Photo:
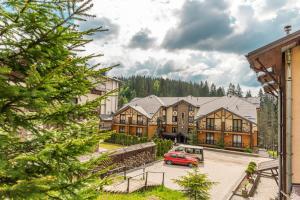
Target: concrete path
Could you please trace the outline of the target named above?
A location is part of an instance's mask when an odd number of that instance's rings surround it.
[[[211,180],[218,183],[211,189],[211,200],[220,200],[225,199],[229,196],[236,185],[241,176],[245,170],[247,165],[251,161],[257,162],[257,163],[270,160],[266,158],[245,156],[233,154],[217,152],[214,151],[204,150],[205,160],[203,165],[199,166],[199,171],[208,175]],[[165,186],[171,189],[182,190],[173,180],[185,175],[193,169],[185,166],[171,165],[166,165],[162,161],[154,164],[146,168],[146,171],[150,171],[165,172]],[[153,182],[160,182],[162,178],[161,174],[154,174],[149,176],[149,181]],[[131,176],[141,173],[141,170],[137,170],[132,172],[127,175]]]

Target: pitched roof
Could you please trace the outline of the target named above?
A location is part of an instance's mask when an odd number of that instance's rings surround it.
[[[200,108],[196,116],[197,118],[208,114],[212,112],[221,108],[224,108],[244,118],[256,123],[256,108],[258,108],[260,104],[259,98],[254,97],[248,98],[241,98],[233,96],[231,97],[226,96],[222,97],[195,97],[191,96],[183,97],[158,97],[154,95],[152,95],[142,98],[135,98],[131,101],[123,106],[117,113],[118,113],[127,108],[130,107],[134,109],[149,118],[152,118],[155,113],[162,107],[168,107],[177,103],[183,101],[187,102],[196,107]]]
[[[196,118],[204,117],[205,116],[219,109],[223,108],[235,114],[248,120],[252,122],[257,123],[257,115],[256,110],[257,106],[256,105],[244,100],[245,99],[233,96],[224,96],[215,100],[202,105],[200,107],[196,116]]]

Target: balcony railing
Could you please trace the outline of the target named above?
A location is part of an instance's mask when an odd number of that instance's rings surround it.
[[[225,131],[234,132],[250,132],[250,128],[246,127],[235,127],[229,126],[231,127],[225,127]]]
[[[202,125],[198,128],[201,130],[207,130],[220,131],[221,130],[221,126],[213,125]]]
[[[120,120],[120,124],[125,124],[126,122],[126,120]]]

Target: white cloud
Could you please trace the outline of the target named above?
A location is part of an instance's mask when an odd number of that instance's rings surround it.
[[[94,0],[94,6],[91,13],[96,15],[98,19],[108,19],[111,26],[117,27],[117,35],[115,30],[113,37],[102,37],[105,39],[97,40],[86,46],[87,53],[96,52],[104,53],[105,56],[96,60],[106,66],[120,62],[121,66],[112,70],[109,74],[113,76],[140,74],[196,81],[207,80],[226,87],[231,82],[236,83],[240,83],[244,90],[251,89],[255,94],[258,89],[258,84],[255,79],[255,74],[251,71],[243,53],[238,52],[238,47],[230,53],[221,49],[212,51],[197,49],[186,49],[172,50],[164,49],[161,45],[168,31],[171,29],[180,31],[179,23],[183,6],[187,0],[112,0]],[[272,20],[278,18],[279,13],[281,17],[278,23],[291,23],[283,16],[288,12],[300,7],[300,1],[296,0],[264,0],[260,1],[252,0],[238,1],[224,0],[227,6],[227,10],[230,20],[230,26],[233,30],[232,34],[240,34],[245,32],[257,31],[254,27],[256,23],[260,24],[260,28],[265,23],[270,24]],[[128,45],[132,38],[142,30],[149,30],[150,36],[153,40],[155,44],[146,48],[130,48]],[[269,31],[270,38],[274,38],[272,30],[262,30]],[[199,20],[202,20],[202,13],[195,13],[199,15]],[[293,24],[300,25],[295,19]],[[111,34],[105,32],[99,34]],[[233,48],[237,44],[231,44]],[[230,43],[225,45],[230,47]],[[197,0],[203,2],[206,0]],[[211,7],[215,4],[209,4]]]

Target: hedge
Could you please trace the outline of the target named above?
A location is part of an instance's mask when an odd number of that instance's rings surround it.
[[[156,145],[156,156],[159,157],[163,156],[166,153],[171,149],[173,145],[173,141],[165,139],[156,138],[154,139],[153,140]]]
[[[111,143],[124,145],[127,146],[137,144],[144,143],[148,141],[148,138],[146,137],[141,137],[130,135],[125,134],[121,133],[114,133],[112,134],[111,134],[110,138],[106,139],[105,142]]]

